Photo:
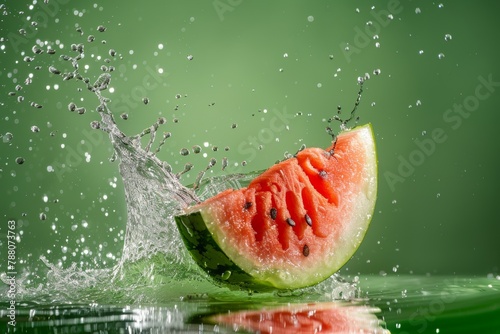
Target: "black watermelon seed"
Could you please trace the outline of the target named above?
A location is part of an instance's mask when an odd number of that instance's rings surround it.
[[[305,219],[306,223],[310,226],[312,226],[312,221],[309,215],[307,214],[305,214]]]
[[[293,219],[289,218],[287,218],[286,221],[290,226],[294,227],[295,225],[295,221]]]
[[[244,206],[245,209],[247,209],[251,208],[253,204],[251,203],[253,202],[246,202]]]
[[[277,215],[277,209],[275,208],[271,208],[270,213],[271,218],[274,220],[276,219]]]
[[[304,256],[306,257],[308,256],[310,251],[308,245],[304,245],[303,250],[303,252],[302,250]]]

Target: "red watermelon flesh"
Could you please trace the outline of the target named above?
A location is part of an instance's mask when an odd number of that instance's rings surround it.
[[[245,188],[235,190],[229,189],[187,210],[187,216],[198,211],[203,222],[201,230],[208,230],[208,240],[192,239],[186,240],[191,252],[204,253],[198,246],[203,243],[215,245],[209,249],[218,248],[236,266],[220,263],[210,263],[210,256],[219,259],[219,255],[202,256],[203,264],[194,256],[198,263],[208,269],[218,267],[217,272],[230,274],[240,270],[252,277],[258,284],[284,289],[308,286],[324,280],[340,268],[353,254],[361,242],[371,219],[375,203],[377,184],[375,147],[371,126],[367,125],[339,134],[335,145],[326,149],[306,148],[294,157],[273,166],[257,177]],[[177,219],[180,230],[188,228],[190,234],[201,229],[189,225],[189,219]]]
[[[338,334],[343,333],[372,333],[389,334],[388,330],[382,328],[379,321],[374,314],[379,309],[363,306],[346,306],[332,302],[330,303],[295,305],[264,310],[241,311],[227,314],[222,314],[212,317],[209,321],[232,327],[235,331],[242,329],[263,334],[318,333]]]

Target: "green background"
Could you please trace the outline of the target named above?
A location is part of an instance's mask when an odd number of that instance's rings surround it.
[[[37,4],[25,1],[3,2],[0,30],[0,113],[0,236],[1,271],[5,271],[7,221],[15,218],[20,239],[17,252],[20,268],[41,272],[40,254],[65,268],[75,262],[84,267],[110,267],[120,255],[126,222],[125,199],[117,163],[108,162],[113,150],[104,133],[90,129],[90,122],[98,119],[96,98],[79,83],[63,81],[46,70],[52,64],[61,69],[70,69],[58,56],[69,52],[71,43],[84,43],[88,76],[95,80],[106,57],[116,69],[112,74],[113,93],[107,92],[121,129],[128,134],[138,133],[161,116],[168,120],[162,131],[173,132],[158,156],[180,171],[185,162],[195,163],[195,172],[183,178],[185,185],[193,182],[198,171],[205,167],[212,156],[219,160],[211,175],[258,170],[271,165],[286,152],[294,153],[301,145],[324,147],[329,145],[325,119],[334,115],[338,104],[346,114],[351,109],[358,90],[357,77],[369,73],[359,110],[360,123],[372,122],[376,136],[379,162],[379,191],[376,209],[369,232],[354,258],[342,269],[342,274],[395,273],[498,275],[500,260],[500,227],[497,209],[499,139],[500,65],[498,6],[494,1],[453,1],[445,2],[415,1],[256,1],[234,0],[196,1],[123,1],[75,2],[51,0],[46,4],[39,0]],[[25,62],[35,44],[46,42],[58,51],[56,55],[38,54],[32,62]],[[88,109],[84,116],[69,112],[67,106],[71,101]],[[180,148],[202,145],[202,154],[179,155]],[[222,157],[228,157],[231,166],[223,173],[220,167]],[[92,44],[85,41],[91,33],[97,38]],[[456,106],[465,104],[462,114],[456,112]],[[41,129],[37,134],[29,129],[35,124]],[[119,56],[110,57],[108,51],[114,48]],[[126,112],[130,118],[125,121],[117,116]],[[108,30],[99,33],[96,26],[104,25]],[[44,108],[30,107],[31,102],[40,103]],[[16,164],[16,157],[24,157],[24,164]],[[9,97],[19,83],[22,89]],[[32,84],[24,84],[31,72]],[[145,96],[151,101],[146,105],[141,101]],[[20,94],[25,101],[16,102]]]

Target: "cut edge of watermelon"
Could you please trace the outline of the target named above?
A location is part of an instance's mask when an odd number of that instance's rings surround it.
[[[366,162],[364,167],[362,191],[360,191],[357,197],[352,199],[356,204],[350,222],[345,225],[349,227],[336,242],[331,254],[325,256],[323,262],[310,262],[308,266],[304,265],[297,266],[291,265],[285,270],[281,267],[274,267],[264,268],[258,263],[254,263],[240,250],[230,246],[226,247],[225,236],[222,231],[216,228],[217,224],[209,213],[209,208],[197,206],[189,209],[187,214],[199,211],[206,227],[209,231],[213,242],[219,246],[221,250],[232,263],[233,272],[240,271],[249,275],[257,286],[266,286],[281,289],[294,289],[314,285],[324,280],[340,269],[353,255],[358,248],[364,237],[371,220],[375,206],[377,190],[377,160],[375,143],[371,123],[344,132],[340,135],[357,135],[365,151]],[[229,278],[226,283],[241,283]]]

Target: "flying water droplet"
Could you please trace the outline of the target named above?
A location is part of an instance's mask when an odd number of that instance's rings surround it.
[[[14,137],[14,135],[12,133],[8,132],[7,133],[3,135],[2,139],[4,143],[10,143]]]
[[[50,66],[48,70],[50,71],[48,72],[58,75],[62,73],[56,68],[54,66]]]
[[[198,145],[194,145],[193,148],[193,153],[197,154],[201,152],[201,147]]]
[[[110,84],[111,76],[109,73],[102,73],[98,78],[94,84],[93,86],[95,90],[101,91],[107,89],[109,84]]]
[[[231,271],[230,270],[226,270],[221,276],[222,280],[227,280],[229,279],[231,275]]]

